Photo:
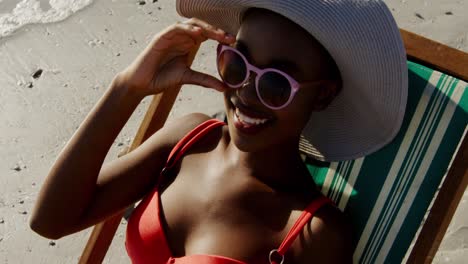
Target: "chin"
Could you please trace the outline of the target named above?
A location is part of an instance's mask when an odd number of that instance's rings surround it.
[[[237,128],[233,125],[232,120],[228,120],[228,124],[230,137],[232,142],[236,147],[238,149],[243,152],[255,152],[262,148],[262,146],[261,146],[263,142],[259,142],[260,140],[256,138],[250,137],[246,137],[238,133]]]

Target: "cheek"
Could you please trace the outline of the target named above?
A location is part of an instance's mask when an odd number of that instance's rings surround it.
[[[282,111],[278,113],[278,116],[281,121],[288,129],[291,133],[300,134],[308,122],[310,116],[312,112],[313,107],[312,103],[313,101],[310,96],[308,97],[302,96],[304,97],[299,97],[295,98],[291,104]]]

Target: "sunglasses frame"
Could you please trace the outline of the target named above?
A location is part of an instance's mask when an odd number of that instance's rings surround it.
[[[223,44],[219,44],[217,48],[217,66],[218,72],[225,84],[232,88],[239,88],[245,84],[245,83],[250,77],[251,72],[256,73],[255,85],[257,96],[262,103],[267,107],[271,109],[276,110],[282,109],[289,105],[300,87],[300,84],[296,80],[286,73],[282,71],[273,68],[269,68],[261,69],[251,64],[247,59],[241,52],[234,48]],[[289,97],[286,103],[278,107],[272,106],[268,104],[263,100],[259,90],[259,81],[262,75],[269,72],[274,72],[279,74],[286,78],[289,82],[291,89]],[[243,60],[247,68],[247,73],[243,81],[242,81],[237,85],[233,85],[226,82],[224,80],[222,77],[219,65],[220,59],[221,54],[226,51],[231,51],[239,55]]]

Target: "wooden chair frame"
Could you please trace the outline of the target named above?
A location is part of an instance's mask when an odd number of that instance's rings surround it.
[[[436,253],[450,223],[458,205],[466,189],[468,181],[468,173],[467,166],[468,154],[467,137],[465,137],[459,148],[432,206],[429,214],[418,236],[410,254],[407,263],[431,263]],[[453,76],[468,82],[468,54],[402,29],[400,30],[406,49],[408,59],[434,69]],[[163,94],[155,95],[130,147],[124,155],[136,148],[164,125],[180,90],[180,87],[176,87]],[[118,227],[124,212],[120,212],[94,227],[86,246],[79,261],[80,264],[93,264],[102,262]]]

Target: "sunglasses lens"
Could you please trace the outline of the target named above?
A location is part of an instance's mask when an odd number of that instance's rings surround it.
[[[220,55],[218,61],[218,70],[220,75],[224,82],[225,82],[229,85],[234,85],[232,86],[240,85],[244,80],[247,74],[247,67],[244,61],[241,56],[233,51],[229,50],[224,50]]]
[[[268,105],[274,107],[281,107],[287,103],[291,94],[291,86],[289,80],[284,76],[276,72],[271,71],[263,74],[259,80],[258,87],[259,95],[264,102]]]

